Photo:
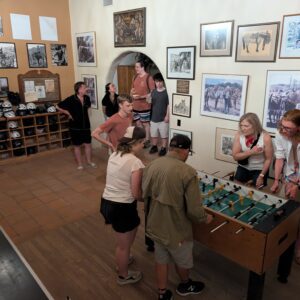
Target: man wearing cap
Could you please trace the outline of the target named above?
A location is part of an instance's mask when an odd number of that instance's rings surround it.
[[[156,274],[158,285],[159,299],[172,299],[172,292],[166,289],[168,276],[168,265],[172,260],[176,265],[176,270],[181,280],[176,290],[179,295],[184,296],[191,294],[198,294],[204,289],[204,283],[196,281],[192,281],[189,277],[189,271],[193,266],[193,241],[192,222],[198,223],[202,222],[209,223],[212,219],[211,215],[206,214],[202,205],[196,170],[185,163],[191,150],[191,141],[186,135],[176,135],[171,140],[168,154],[151,162],[144,170],[142,184],[143,196],[145,203],[146,225],[146,235],[150,237],[155,243]]]

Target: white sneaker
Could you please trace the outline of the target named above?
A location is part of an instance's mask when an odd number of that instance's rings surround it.
[[[77,167],[77,170],[83,170],[83,166],[81,165]]]
[[[93,168],[97,168],[97,165],[95,163],[91,162],[87,164],[89,165],[89,166]]]
[[[123,285],[135,283],[141,280],[142,278],[142,273],[139,271],[130,271],[129,269],[128,274],[129,275],[125,278],[118,276],[117,281],[117,282],[119,285]]]

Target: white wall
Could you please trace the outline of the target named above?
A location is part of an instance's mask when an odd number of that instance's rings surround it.
[[[112,6],[103,7],[101,0],[86,0],[83,5],[82,0],[69,0],[72,29],[72,37],[76,32],[96,31],[97,57],[98,64],[96,68],[86,67],[77,67],[75,61],[75,76],[78,80],[81,74],[96,74],[98,83],[99,108],[101,103],[105,83],[112,80],[111,63],[123,53],[129,51],[142,52],[150,57],[156,64],[166,78],[166,47],[175,46],[196,46],[196,71],[195,80],[190,81],[190,93],[192,97],[192,118],[181,118],[181,127],[176,126],[178,116],[171,116],[170,127],[185,130],[193,131],[193,141],[195,154],[189,159],[189,163],[198,169],[214,172],[220,170],[224,172],[235,170],[235,165],[214,159],[215,145],[215,127],[237,129],[238,122],[202,116],[200,114],[200,104],[202,73],[235,74],[249,75],[249,81],[246,105],[246,112],[256,112],[259,117],[263,117],[264,98],[267,70],[300,70],[300,59],[278,59],[278,55],[275,63],[247,63],[235,62],[236,31],[238,25],[272,22],[278,21],[282,22],[283,15],[300,13],[300,0],[224,0],[187,0],[183,1],[175,0],[114,0]],[[122,48],[114,48],[113,31],[113,12],[146,7],[146,47]],[[218,21],[234,20],[233,52],[232,57],[199,57],[200,29],[200,23],[218,22]],[[92,111],[92,126],[96,126],[103,121],[101,107],[98,111]],[[176,80],[166,79],[166,83],[170,98],[176,91]],[[77,48],[73,44],[73,49]]]

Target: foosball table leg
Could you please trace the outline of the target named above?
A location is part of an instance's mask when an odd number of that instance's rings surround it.
[[[278,276],[278,281],[282,283],[287,283],[289,274],[290,274],[293,261],[295,245],[295,241],[293,244],[291,244],[289,248],[287,248],[285,252],[280,256],[278,266],[277,272]]]
[[[265,279],[265,273],[264,273],[260,275],[254,272],[250,271],[249,272],[248,289],[247,296],[247,300],[262,300],[263,296],[264,283]]]

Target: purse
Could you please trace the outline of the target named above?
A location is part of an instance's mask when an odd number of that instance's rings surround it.
[[[248,165],[249,161],[249,157],[246,158],[241,160],[239,160],[236,162],[240,165]],[[258,134],[257,138],[253,143],[250,148],[251,150],[256,144],[257,146],[258,141],[260,137],[260,134]]]

